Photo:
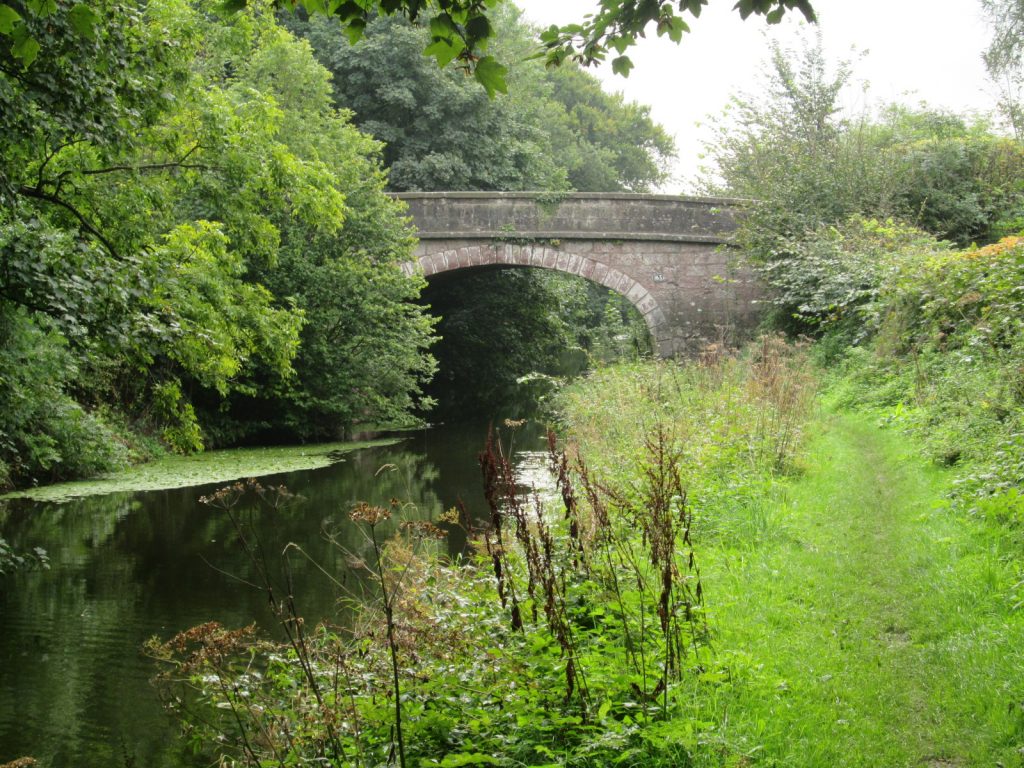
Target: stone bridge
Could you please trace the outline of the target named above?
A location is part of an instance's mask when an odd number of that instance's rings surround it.
[[[727,245],[735,228],[734,215],[738,201],[639,194],[599,193],[540,193],[438,192],[401,194],[418,230],[417,262],[402,265],[407,274],[418,272],[428,278],[456,270],[506,266],[536,267],[559,270],[600,283],[626,297],[642,314],[661,357],[691,354],[708,342],[733,340],[735,333],[750,329],[758,319],[760,288],[748,271],[734,266]]]

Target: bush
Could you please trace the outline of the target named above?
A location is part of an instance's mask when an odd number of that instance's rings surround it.
[[[869,349],[849,352],[842,371],[848,379],[837,387],[839,401],[884,409],[889,420],[918,432],[931,457],[941,463],[967,465],[959,486],[964,499],[1008,492],[1024,483],[1024,246],[1024,238],[1014,236],[985,247],[955,251],[939,248],[929,258],[911,258],[899,263],[863,312],[876,321]]]
[[[47,330],[45,321],[22,310],[7,307],[0,314],[0,373],[0,463],[4,468],[2,480],[8,485],[50,482],[108,471],[127,463],[128,454],[115,432],[102,417],[89,413],[66,392],[77,371],[62,336],[55,331]]]

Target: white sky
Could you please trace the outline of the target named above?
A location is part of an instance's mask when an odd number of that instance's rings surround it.
[[[923,101],[958,112],[989,112],[994,109],[993,89],[987,80],[981,56],[989,37],[977,0],[813,0],[829,60],[854,59],[854,79],[870,85],[866,95],[859,89],[847,94],[848,106],[855,109],[897,101],[913,105]],[[652,117],[676,137],[679,158],[674,171],[675,178],[663,191],[672,193],[689,191],[686,181],[696,173],[702,138],[710,137],[709,129],[697,126],[706,116],[720,113],[733,92],[756,92],[760,72],[769,54],[769,40],[792,43],[808,29],[799,12],[789,13],[783,23],[769,27],[760,16],[742,20],[732,8],[735,0],[711,0],[679,46],[652,34],[628,53],[635,65],[627,80],[612,74],[608,66],[593,71],[609,91],[622,91],[627,99],[652,106]],[[598,0],[514,0],[529,21],[543,27],[577,21],[596,8]]]

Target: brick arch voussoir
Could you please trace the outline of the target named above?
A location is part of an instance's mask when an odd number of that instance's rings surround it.
[[[428,278],[441,273],[467,268],[496,265],[533,267],[556,270],[581,277],[603,285],[625,297],[640,312],[657,347],[662,347],[666,343],[667,319],[657,301],[643,285],[627,274],[602,262],[564,248],[555,248],[545,244],[489,243],[490,244],[465,245],[421,255],[415,263],[409,262],[402,265],[403,272],[410,275],[418,273]]]

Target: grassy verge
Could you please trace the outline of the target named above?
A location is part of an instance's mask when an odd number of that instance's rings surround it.
[[[716,724],[706,732],[703,764],[794,766],[1020,766],[1024,734],[1024,619],[1015,608],[1020,556],[1000,533],[982,522],[952,514],[945,498],[952,476],[924,462],[913,445],[895,431],[879,429],[872,418],[830,414],[808,449],[805,472],[779,485],[767,509],[761,533],[732,543],[720,542],[703,551],[707,587],[721,654],[732,677],[721,686],[705,719]]]
[[[751,461],[759,417],[726,375],[707,403],[665,396],[666,383],[708,372],[645,366],[605,370],[568,392],[565,418],[585,454],[623,468],[644,421],[658,415],[681,423],[698,458],[690,475],[693,505],[699,510],[694,526],[715,652],[692,693],[690,707],[657,728],[669,735],[684,734],[690,761],[699,766],[1020,766],[1024,744],[1024,627],[1020,538],[1001,518],[949,500],[961,474],[927,460],[918,441],[896,429],[885,412],[840,413],[830,406],[808,424],[809,437],[789,467]]]

